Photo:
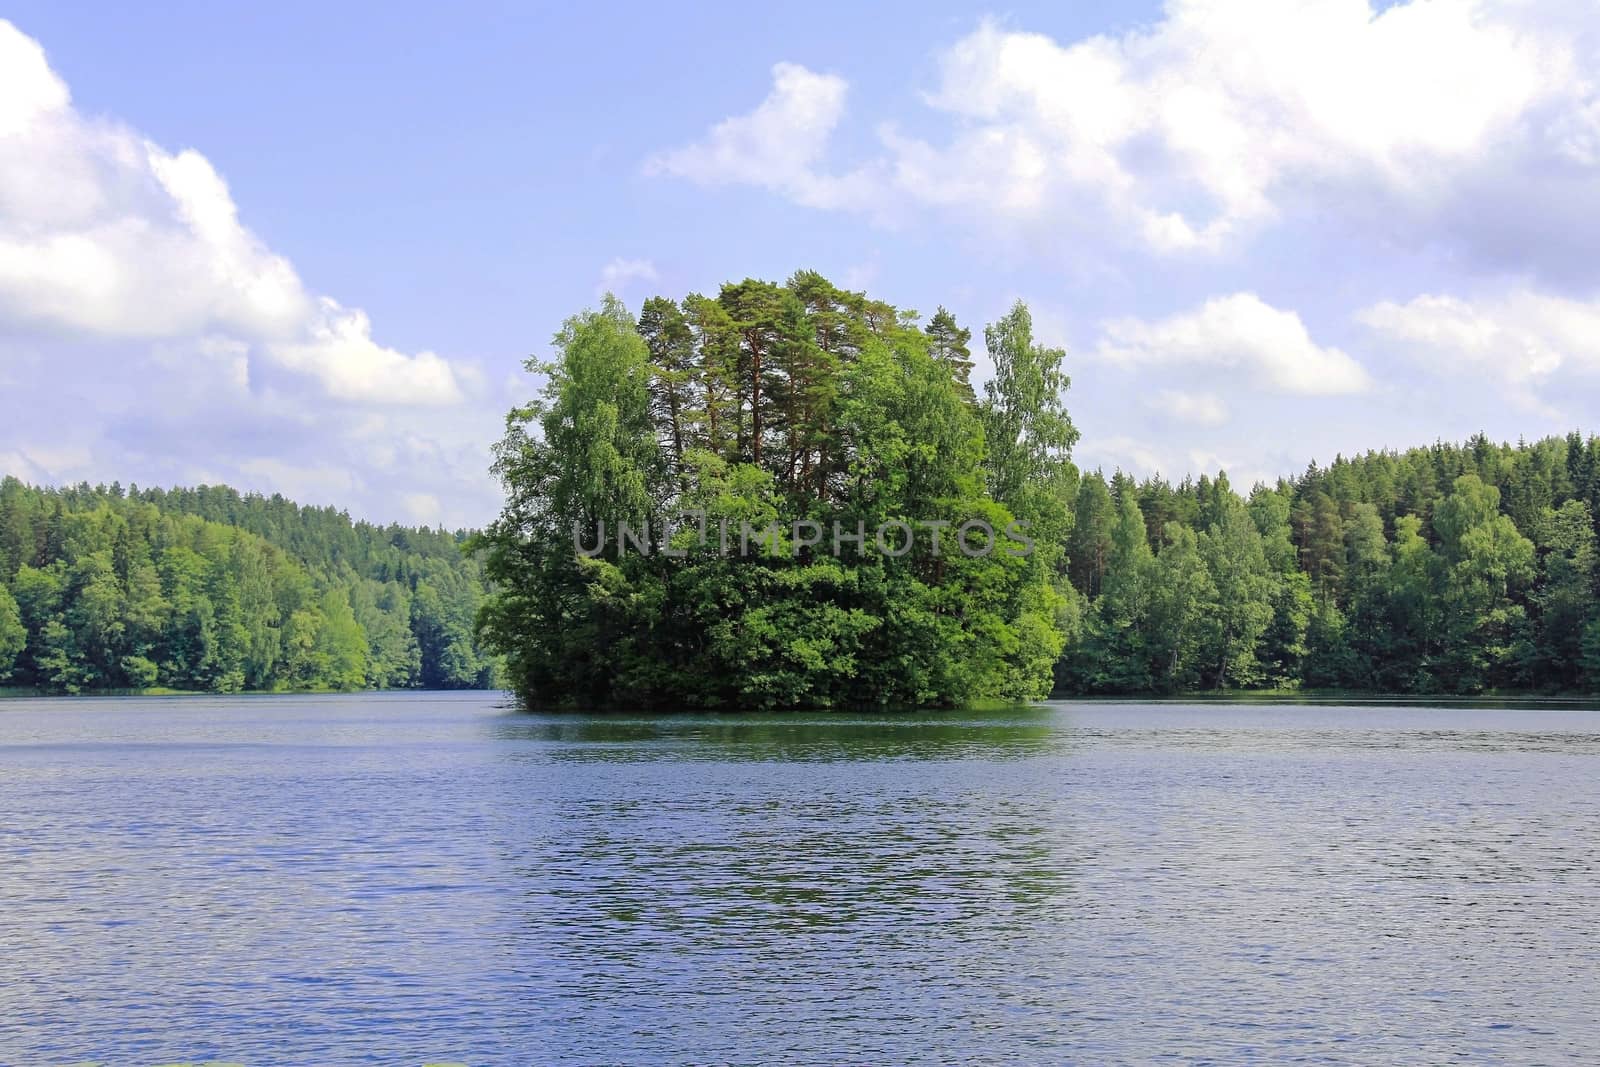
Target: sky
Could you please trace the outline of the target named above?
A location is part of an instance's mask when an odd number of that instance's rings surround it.
[[[537,391],[522,361],[546,356],[560,323],[611,289],[630,304],[808,269],[926,315],[943,304],[975,333],[1025,299],[1042,341],[1066,348],[1079,465],[1173,478],[1225,469],[1236,486],[1295,473],[1339,454],[1487,435],[1508,441],[1600,425],[1600,14],[1585,0],[1183,0],[964,7],[939,3],[691,6],[508,5],[64,5],[21,0],[0,20],[0,472],[38,483],[232,484],[385,521],[476,527],[498,511],[489,453],[508,408]]]

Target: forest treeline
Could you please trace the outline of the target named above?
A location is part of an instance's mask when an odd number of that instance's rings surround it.
[[[209,691],[483,687],[496,683],[496,659],[478,648],[472,630],[483,592],[479,565],[460,549],[466,534],[354,522],[341,510],[298,506],[280,496],[242,495],[228,487],[164,490],[81,485],[58,489],[36,488],[9,477],[0,482],[0,685],[63,692],[156,688]]]
[[[1468,442],[1345,458],[1240,496],[1222,475],[1180,484],[1092,473],[1079,480],[1068,575],[1082,611],[1056,675],[1067,692],[1120,693],[1218,688],[1339,688],[1415,694],[1524,690],[1547,693],[1600,690],[1600,575],[1596,554],[1596,516],[1600,514],[1600,439],[1573,434],[1514,446],[1493,444],[1481,435]]]
[[[983,332],[996,374],[979,393],[971,387],[971,334],[943,309],[923,319],[803,270],[782,284],[752,280],[724,285],[716,295],[648,299],[636,318],[615,298],[569,320],[556,338],[541,399],[512,412],[496,457],[508,504],[481,540],[494,593],[479,619],[486,642],[506,656],[511,684],[530,706],[810,707],[956,704],[1062,693],[1147,693],[1209,689],[1335,687],[1400,693],[1567,692],[1600,687],[1600,629],[1595,542],[1600,503],[1600,443],[1574,435],[1510,447],[1485,440],[1346,459],[1240,495],[1222,474],[1179,483],[1077,470],[1069,457],[1077,436],[1064,405],[1064,352],[1037,344],[1022,303]],[[977,517],[997,529],[1022,521],[1037,545],[1027,557],[942,552],[922,536],[900,555],[884,546],[841,556],[800,539],[796,522],[874,530],[888,523],[956,525]],[[663,528],[686,509],[713,525],[778,525],[798,535],[767,552],[729,557],[689,530]],[[625,551],[615,538],[594,555],[575,550],[575,533],[622,522],[652,531],[656,552]]]

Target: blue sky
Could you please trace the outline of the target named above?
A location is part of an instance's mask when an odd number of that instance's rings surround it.
[[[1599,360],[1600,98],[1590,80],[1600,19],[1582,4],[1443,1],[1370,7],[1364,0],[1174,0],[1168,4],[950,5],[640,8],[420,7],[11,5],[1,39],[0,135],[0,471],[37,481],[229,482],[388,520],[480,524],[497,508],[485,454],[507,406],[532,388],[519,363],[608,285],[630,302],[810,267],[907,307],[948,306],[977,333],[1019,296],[1030,301],[1043,339],[1068,347],[1082,464],[1178,475],[1226,467],[1236,483],[1293,472],[1336,453],[1467,436],[1530,437],[1593,425]]]

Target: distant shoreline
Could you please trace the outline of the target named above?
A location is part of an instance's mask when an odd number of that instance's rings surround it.
[[[1509,691],[1475,694],[1401,694],[1376,691],[1324,690],[1228,690],[1184,693],[1054,694],[1044,699],[1014,705],[990,702],[955,708],[867,708],[851,707],[774,709],[651,707],[569,708],[517,709],[531,715],[657,716],[696,715],[736,716],[757,715],[846,715],[879,714],[898,716],[933,715],[969,712],[993,712],[1055,704],[1101,705],[1330,706],[1505,708],[1510,707],[1545,707],[1600,711],[1600,694],[1553,694],[1524,691]],[[0,687],[0,700],[59,700],[66,702],[87,700],[168,698],[253,699],[278,697],[497,694],[514,701],[513,691],[501,688],[401,689],[321,689],[220,692],[155,688],[140,690],[102,690],[66,693],[16,687]]]
[[[509,693],[508,690],[493,688],[462,688],[440,689],[411,688],[374,689],[290,689],[225,692],[198,690],[181,690],[157,687],[148,689],[107,689],[67,693],[22,687],[0,687],[0,699],[56,699],[71,700],[89,698],[207,697],[214,698],[300,696],[468,693]]]

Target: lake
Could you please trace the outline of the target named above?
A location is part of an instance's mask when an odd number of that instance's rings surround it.
[[[300,1064],[1241,1062],[1575,1062],[1600,1046],[1600,712],[1562,709],[1052,703],[1033,710],[910,716],[531,717],[510,712],[496,694],[422,694],[0,701],[0,1062]]]

